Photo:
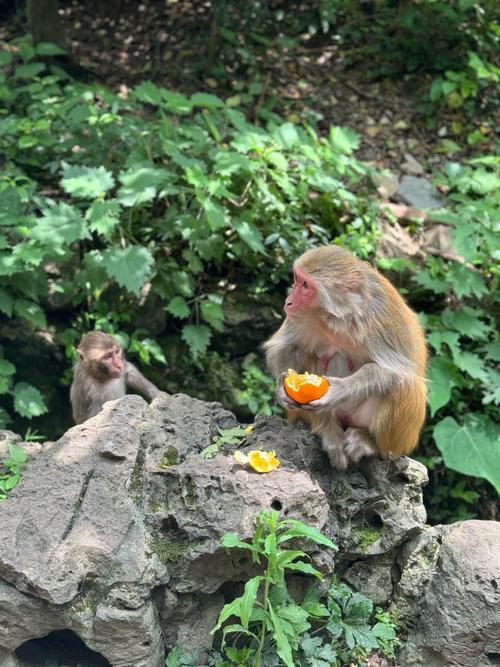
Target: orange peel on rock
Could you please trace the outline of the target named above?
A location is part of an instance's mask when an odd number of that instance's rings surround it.
[[[276,454],[274,450],[269,451],[255,450],[250,450],[246,456],[242,451],[236,450],[233,455],[233,458],[239,463],[243,465],[248,465],[258,472],[263,473],[270,472],[275,469],[280,465],[280,461],[276,458]]]

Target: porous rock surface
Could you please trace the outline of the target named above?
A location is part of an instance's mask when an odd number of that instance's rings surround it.
[[[426,597],[427,585],[411,587],[406,573],[416,571],[412,553],[420,553],[422,536],[427,535],[421,489],[427,478],[425,467],[410,459],[366,460],[355,470],[340,472],[331,470],[317,440],[304,428],[290,425],[280,418],[259,416],[242,449],[275,449],[282,466],[270,474],[258,474],[237,464],[232,457],[233,447],[226,446],[211,460],[199,456],[219,431],[239,425],[233,415],[216,403],[206,403],[181,394],[159,397],[149,406],[137,395],[108,403],[97,417],[69,430],[60,440],[35,455],[19,484],[0,506],[0,666],[19,667],[27,664],[19,656],[27,642],[61,631],[71,631],[110,664],[123,667],[163,667],[165,650],[178,643],[186,651],[210,646],[212,637],[209,633],[223,604],[255,570],[246,551],[225,551],[220,544],[221,536],[233,530],[244,540],[252,535],[256,513],[265,508],[279,509],[281,516],[297,518],[319,529],[339,545],[338,552],[304,542],[314,564],[327,574],[333,571],[380,603],[398,596],[404,614],[420,603],[419,618],[439,604],[441,570],[434,566],[434,598]],[[457,547],[449,532],[439,548],[449,543],[450,560]],[[421,619],[414,630],[426,627]],[[482,611],[470,627],[476,628]],[[453,577],[451,565],[445,576]]]

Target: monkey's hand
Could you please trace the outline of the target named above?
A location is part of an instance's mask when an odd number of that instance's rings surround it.
[[[300,408],[307,411],[334,410],[337,408],[348,399],[348,395],[345,390],[344,386],[345,382],[344,378],[334,377],[328,377],[324,376],[329,383],[329,388],[325,394],[320,398],[300,405]]]
[[[298,410],[302,408],[302,404],[298,403],[287,394],[284,385],[284,378],[288,376],[288,371],[282,373],[277,377],[276,386],[276,397],[281,406],[287,410]]]

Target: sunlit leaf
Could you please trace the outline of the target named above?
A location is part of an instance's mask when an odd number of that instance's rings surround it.
[[[13,392],[14,396],[14,407],[17,413],[23,417],[30,418],[42,415],[48,410],[45,404],[44,400],[40,391],[30,384],[23,382],[15,384]]]
[[[147,279],[152,275],[154,260],[148,249],[142,246],[131,246],[125,248],[113,247],[109,248],[102,252],[102,264],[109,277],[115,279],[118,284],[139,297],[140,291]]]

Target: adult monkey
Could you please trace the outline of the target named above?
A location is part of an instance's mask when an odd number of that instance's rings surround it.
[[[426,411],[426,394],[425,373],[427,354],[424,334],[416,314],[412,311],[389,281],[370,265],[357,259],[349,252],[337,246],[324,246],[306,252],[294,263],[294,286],[285,303],[286,320],[275,334],[264,344],[268,366],[277,379],[277,397],[293,420],[302,419],[310,424],[314,432],[320,435],[323,447],[334,467],[344,469],[364,456],[385,453],[408,454],[416,447]],[[307,404],[298,404],[285,393],[283,379],[288,368],[324,374],[331,385],[324,396]]]
[[[105,402],[123,397],[126,393],[126,388],[130,387],[146,395],[150,400],[161,393],[157,387],[146,379],[134,365],[125,360],[122,348],[113,336],[99,331],[93,331],[84,335],[79,344],[77,350],[79,358],[74,371],[74,377],[70,391],[70,396],[74,420],[77,424],[81,423],[94,416],[101,410]]]

